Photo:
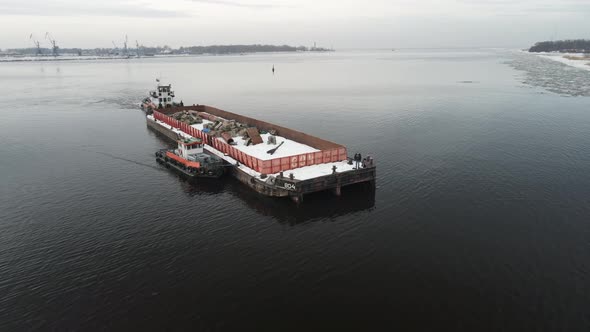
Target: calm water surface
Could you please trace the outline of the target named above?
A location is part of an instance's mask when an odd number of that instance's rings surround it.
[[[589,331],[590,325],[590,73],[522,53],[495,50],[405,51],[393,52],[340,52],[329,54],[288,54],[48,63],[0,63],[0,88],[3,99],[0,127],[0,331],[37,330],[324,330],[393,328],[435,330]],[[148,129],[137,105],[158,76],[171,83],[185,104],[207,104],[295,128],[346,145],[350,152],[372,153],[378,163],[378,179],[375,193],[347,187],[339,199],[328,193],[307,196],[303,205],[259,196],[232,178],[189,185],[157,165],[152,154],[169,143]]]

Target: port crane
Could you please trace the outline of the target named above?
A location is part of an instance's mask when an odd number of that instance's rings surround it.
[[[112,55],[117,55],[119,54],[118,49],[119,49],[118,47],[114,41],[112,41],[113,46]]]
[[[115,42],[116,41],[112,41],[113,47],[114,45],[113,54],[118,55],[122,55],[128,58],[131,56],[129,56],[128,41],[128,37],[129,36],[125,35],[125,39],[123,43],[123,48],[121,49],[119,48]]]
[[[49,40],[52,46],[52,52],[53,56],[57,56],[59,55],[58,52],[59,47],[57,45],[56,41],[49,32],[46,32],[45,38]]]
[[[125,35],[124,47],[123,52],[124,56],[129,57],[128,50],[128,37],[129,36]]]
[[[42,54],[40,46],[40,42],[36,39],[34,37],[32,32],[29,39],[32,40],[36,48],[36,56],[38,56]]]
[[[137,56],[139,59],[140,55],[140,46],[137,40],[136,41],[136,50]]]

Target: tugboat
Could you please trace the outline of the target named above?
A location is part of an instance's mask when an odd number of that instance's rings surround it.
[[[141,109],[145,111],[147,114],[151,114],[156,109],[168,108],[176,106],[184,106],[182,100],[179,104],[174,101],[175,95],[173,90],[172,92],[171,84],[166,85],[161,83],[159,79],[156,79],[157,85],[155,90],[149,92],[149,96],[142,100]]]
[[[158,150],[155,154],[157,162],[166,166],[166,168],[170,168],[191,179],[203,177],[206,178],[220,178],[225,172],[225,167],[222,159],[214,155],[205,153],[203,149],[203,141],[199,138],[181,138],[177,140],[178,148],[169,150],[167,149]]]

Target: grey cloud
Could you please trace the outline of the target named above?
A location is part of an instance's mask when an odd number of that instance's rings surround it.
[[[582,13],[586,13],[590,12],[590,3],[571,3],[567,5],[552,5],[548,4],[535,7],[530,9],[532,12],[555,13],[567,13],[571,14]]]
[[[483,6],[492,8],[503,15],[521,15],[529,13],[550,13],[561,14],[570,13],[572,14],[590,12],[590,4],[588,0],[565,0],[561,1],[543,0],[460,0],[462,3],[473,6]]]
[[[144,6],[136,6],[124,3],[110,3],[106,2],[98,3],[83,3],[77,2],[73,3],[63,2],[57,2],[49,3],[42,1],[35,3],[20,1],[0,1],[0,16],[13,16],[17,15],[36,16],[68,16],[72,17],[81,16],[127,17],[146,18],[158,18],[187,17],[188,15],[182,12],[155,9]]]
[[[199,3],[214,4],[228,6],[245,8],[260,9],[265,9],[278,8],[283,7],[282,5],[268,4],[250,4],[241,2],[225,0],[191,0],[191,1]]]

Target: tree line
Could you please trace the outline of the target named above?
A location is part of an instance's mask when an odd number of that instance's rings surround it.
[[[529,52],[564,52],[581,53],[590,52],[590,40],[578,39],[576,40],[570,40],[548,41],[539,42],[537,43],[529,49]]]
[[[201,46],[179,47],[179,53],[204,54],[221,54],[242,53],[265,52],[284,52],[307,51],[307,48],[303,46],[296,47],[287,45],[282,45],[278,46],[274,45],[213,45],[209,46]]]

